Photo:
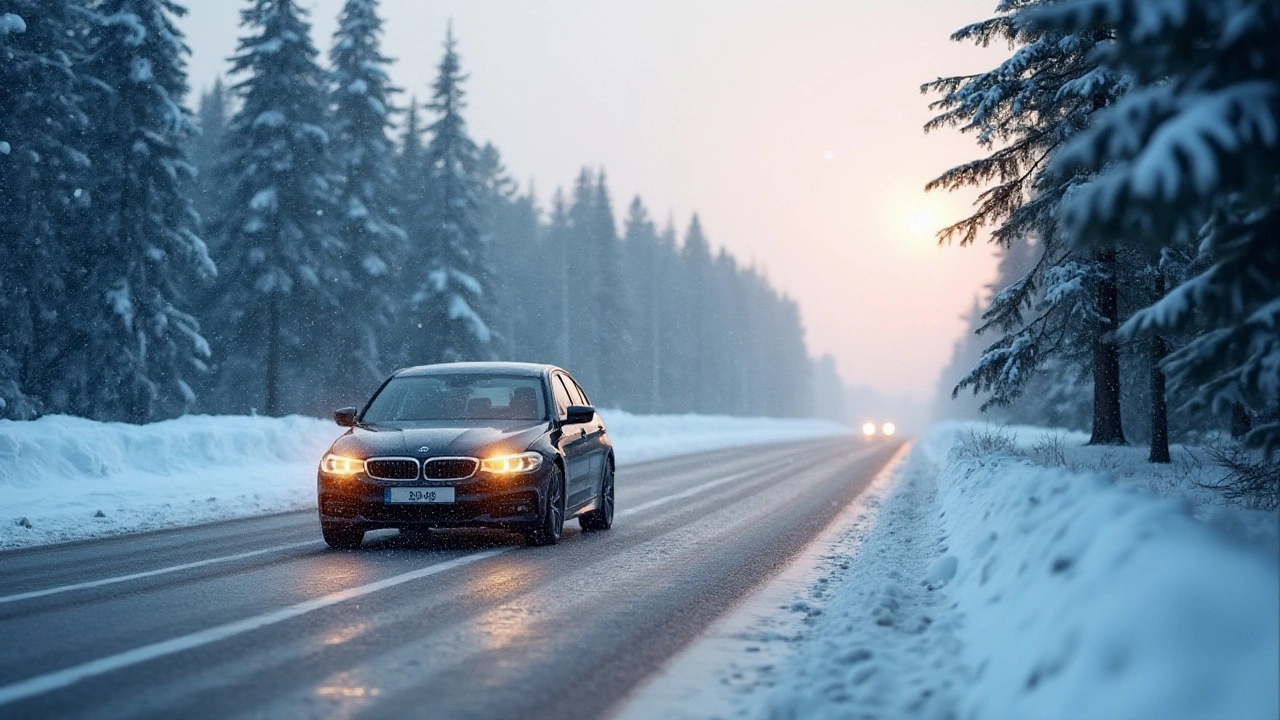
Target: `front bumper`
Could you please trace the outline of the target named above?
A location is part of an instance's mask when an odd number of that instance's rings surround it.
[[[539,522],[549,470],[546,465],[535,473],[504,476],[479,475],[465,480],[446,482],[391,482],[375,480],[362,473],[354,476],[318,474],[318,502],[320,518],[328,523],[345,523],[369,529],[387,528],[476,527],[515,528],[536,526]],[[384,501],[384,490],[389,487],[454,487],[455,502],[448,504],[389,504]]]

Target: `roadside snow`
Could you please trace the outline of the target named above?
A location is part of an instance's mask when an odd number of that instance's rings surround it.
[[[852,431],[846,426],[823,420],[754,418],[702,415],[636,415],[622,411],[602,411],[619,464],[628,464],[692,453],[744,446],[848,435]]]
[[[98,422],[56,415],[29,422],[0,421],[0,548],[29,546],[311,508],[315,505],[315,468],[322,453],[342,431],[331,422],[303,417],[192,416],[141,426]],[[694,452],[786,440],[830,436],[849,432],[845,427],[820,421],[684,416],[639,416],[617,411],[603,411],[621,465]]]
[[[1276,718],[1280,712],[1280,550],[1276,545],[1278,514],[1230,507],[1200,492],[1194,481],[1211,479],[1203,466],[1143,470],[1133,449],[1079,448],[1081,439],[1032,428],[1001,429],[945,423],[931,429],[913,450],[894,482],[850,509],[854,519],[829,549],[811,584],[772,614],[737,632],[760,647],[702,676],[701,685],[718,689],[670,715],[689,718],[942,718],[981,719]],[[1046,452],[1076,469],[1041,467],[1032,460]],[[979,448],[974,435],[1009,439]],[[660,680],[646,693],[678,692]],[[722,638],[696,642],[688,657]],[[789,621],[796,632],[769,634]]]

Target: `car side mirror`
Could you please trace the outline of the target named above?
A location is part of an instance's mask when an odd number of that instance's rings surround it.
[[[595,408],[587,405],[572,405],[567,408],[566,424],[582,424],[587,423],[594,419],[596,412]]]
[[[356,417],[358,409],[354,407],[348,407],[339,409],[334,412],[334,420],[339,426],[346,427],[354,427],[356,423]]]

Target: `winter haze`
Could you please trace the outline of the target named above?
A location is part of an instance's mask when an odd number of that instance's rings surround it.
[[[920,401],[929,398],[979,286],[990,279],[992,262],[987,246],[937,248],[931,231],[967,210],[961,198],[921,190],[940,170],[974,156],[972,142],[951,131],[925,136],[920,128],[930,115],[917,86],[940,75],[989,66],[992,55],[947,40],[950,32],[991,10],[987,1],[663,0],[600,3],[588,0],[451,2],[384,0],[387,54],[399,61],[389,69],[402,94],[398,103],[426,99],[449,19],[453,22],[468,81],[470,126],[477,140],[495,142],[514,178],[534,182],[544,209],[557,185],[569,189],[581,165],[606,168],[619,215],[638,193],[661,223],[670,211],[682,233],[691,212],[699,212],[713,248],[725,246],[742,261],[760,265],[774,283],[799,301],[813,355],[832,354],[846,383]],[[226,71],[238,34],[239,1],[193,2],[182,26],[192,47],[191,78],[196,95]],[[316,44],[327,52],[341,1],[309,1]]]

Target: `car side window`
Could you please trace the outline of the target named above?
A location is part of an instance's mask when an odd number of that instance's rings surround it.
[[[585,393],[572,377],[567,377],[570,394],[576,404],[585,405],[591,404]]]
[[[563,418],[567,416],[567,410],[570,405],[574,404],[564,382],[563,376],[555,375],[552,380],[552,390],[556,405],[558,417]]]

